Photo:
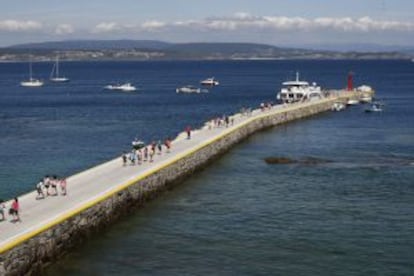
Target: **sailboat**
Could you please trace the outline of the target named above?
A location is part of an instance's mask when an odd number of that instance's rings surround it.
[[[53,66],[50,76],[50,81],[55,82],[68,82],[69,80],[69,78],[65,77],[60,77],[59,74],[59,59],[60,58],[56,57],[56,61],[54,65]]]
[[[29,80],[23,81],[20,84],[25,87],[39,87],[43,85],[43,81],[37,80],[39,79],[34,79],[32,76],[32,62],[30,59],[29,68]]]

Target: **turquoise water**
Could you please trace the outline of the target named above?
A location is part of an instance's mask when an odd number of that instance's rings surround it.
[[[261,101],[272,99],[289,72],[300,70],[306,80],[319,80],[324,87],[340,87],[344,85],[347,71],[353,69],[357,82],[372,84],[386,104],[384,112],[377,114],[365,114],[361,106],[351,107],[344,112],[323,114],[258,133],[238,145],[203,171],[194,175],[174,189],[90,239],[47,270],[46,275],[317,275],[412,275],[414,250],[414,67],[412,63],[401,61],[273,61],[271,62],[103,63],[95,73],[87,76],[84,72],[92,72],[95,65],[80,63],[69,64],[67,68],[78,68],[81,80],[73,82],[71,90],[64,97],[52,86],[37,95],[21,90],[1,92],[1,121],[9,131],[1,130],[1,161],[15,160],[13,166],[5,165],[19,174],[13,175],[3,168],[0,174],[4,197],[31,187],[29,182],[47,169],[66,175],[119,153],[138,132],[145,138],[175,134],[187,124],[200,125],[213,115],[237,110],[244,105],[257,106]],[[138,72],[143,86],[141,94],[128,95],[104,92],[98,89],[104,81],[95,80],[121,69],[132,76]],[[224,84],[203,97],[177,97],[171,88],[177,82],[196,81],[212,73]],[[271,156],[284,156],[296,159],[311,157],[325,159],[331,162],[312,165],[299,164],[283,165],[268,165],[262,159]],[[33,144],[34,157],[19,150]],[[27,163],[14,158],[16,151]]]

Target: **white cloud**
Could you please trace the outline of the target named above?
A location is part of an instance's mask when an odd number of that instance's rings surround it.
[[[271,32],[286,31],[324,31],[328,30],[340,32],[357,32],[361,33],[368,32],[382,32],[386,31],[407,32],[414,32],[414,22],[391,21],[383,20],[376,20],[369,17],[351,18],[353,17],[319,17],[311,19],[302,17],[270,16],[253,16],[244,12],[239,12],[232,16],[222,17],[212,17],[201,19],[192,19],[180,21],[168,22],[164,22],[155,20],[147,21],[141,24],[133,24],[123,25],[113,22],[104,22],[94,26],[93,33],[130,32],[151,31],[173,29],[183,29],[207,31],[243,31],[266,30]]]
[[[68,24],[61,24],[57,26],[55,30],[55,34],[60,35],[72,34],[75,31],[72,25]]]
[[[112,22],[102,22],[95,26],[93,30],[91,31],[94,33],[101,33],[116,32],[120,30],[121,28],[121,27],[118,23]]]
[[[252,16],[247,13],[237,13],[233,16],[227,17],[215,17],[198,20],[181,21],[170,23],[169,25],[180,27],[200,28],[205,29],[229,31],[249,29],[268,29],[276,31],[290,31],[292,30],[313,31],[329,29],[337,31],[352,32],[387,31],[392,31],[409,32],[414,31],[414,22],[408,22],[380,20],[375,20],[369,17],[354,18],[348,17],[342,17],[338,18],[330,17],[322,17],[311,19],[300,17],[270,16]]]
[[[23,32],[28,31],[37,30],[42,28],[42,24],[38,22],[29,20],[25,21],[13,20],[2,20],[4,21],[0,21],[0,31],[15,32]]]
[[[224,31],[241,30],[247,28],[261,28],[272,29],[277,31],[296,30],[316,30],[329,29],[338,31],[355,32],[384,31],[396,31],[409,32],[414,31],[414,23],[410,22],[391,21],[383,20],[375,20],[369,17],[354,18],[348,17],[342,17],[338,18],[330,17],[323,17],[311,19],[300,17],[270,16],[262,16],[258,17],[252,16],[246,13],[239,13],[232,17],[212,18],[208,18],[197,22],[197,25],[216,30],[226,30]]]
[[[151,21],[147,21],[142,24],[141,25],[141,29],[149,31],[151,31],[155,30],[160,29],[166,26],[166,23],[160,21],[152,20]]]

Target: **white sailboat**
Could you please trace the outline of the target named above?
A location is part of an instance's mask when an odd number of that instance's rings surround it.
[[[25,87],[39,87],[44,85],[43,81],[36,79],[35,80],[32,76],[32,62],[30,59],[29,68],[29,80],[23,81],[20,84]]]
[[[60,58],[56,57],[56,61],[54,65],[53,66],[50,76],[50,81],[55,82],[68,82],[70,78],[64,77],[59,76],[59,59]]]

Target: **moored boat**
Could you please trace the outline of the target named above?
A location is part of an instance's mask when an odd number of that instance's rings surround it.
[[[36,79],[30,78],[30,79],[26,81],[22,81],[20,84],[22,85],[20,86],[29,87],[39,87],[44,85],[43,81]]]
[[[346,107],[346,105],[342,102],[336,102],[332,105],[331,110],[334,111],[341,111],[345,109]]]
[[[61,76],[59,76],[59,59],[60,58],[56,57],[56,61],[53,66],[52,69],[50,76],[50,81],[55,82],[68,82],[69,80],[69,78]]]
[[[365,109],[365,112],[369,113],[372,112],[382,112],[383,110],[383,104],[379,102],[375,102],[373,103],[369,106],[369,107]]]
[[[135,150],[138,150],[144,147],[145,147],[145,143],[143,141],[139,140],[137,138],[131,142],[132,146]]]
[[[323,94],[320,86],[318,86],[314,81],[311,86],[307,81],[303,81],[299,80],[299,72],[296,72],[296,79],[293,81],[287,81],[282,83],[283,87],[277,95],[277,99],[284,103],[290,103],[307,100],[311,100],[323,98]]]
[[[355,99],[348,99],[346,104],[349,105],[355,105],[359,104],[359,100]]]
[[[32,77],[32,62],[30,59],[29,68],[29,79],[24,81],[21,81],[20,84],[21,86],[28,87],[39,87],[44,85],[43,81],[36,79]]]

